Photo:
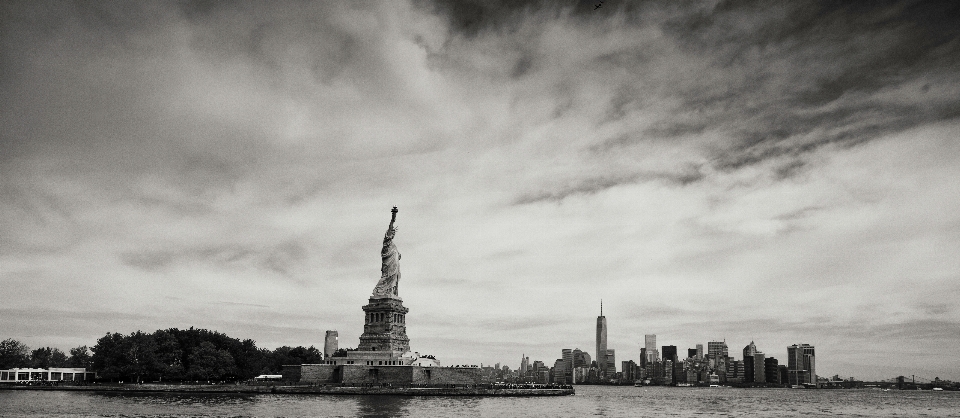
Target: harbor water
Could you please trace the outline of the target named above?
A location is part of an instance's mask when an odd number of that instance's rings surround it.
[[[764,416],[792,417],[831,416],[860,417],[894,416],[901,417],[960,417],[960,391],[888,391],[863,389],[841,390],[701,388],[576,386],[576,395],[557,397],[449,397],[322,395],[139,393],[0,390],[0,416],[5,417],[458,417],[658,417],[665,416],[682,417],[705,416],[728,417]]]

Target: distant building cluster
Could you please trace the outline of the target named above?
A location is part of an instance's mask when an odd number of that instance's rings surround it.
[[[687,349],[683,357],[675,344],[658,346],[656,334],[645,334],[639,354],[639,361],[630,360],[622,361],[617,372],[615,350],[607,347],[607,319],[603,316],[601,304],[601,314],[597,319],[595,360],[589,353],[578,348],[561,350],[561,356],[553,362],[552,366],[538,360],[531,362],[529,357],[522,355],[519,369],[514,370],[499,364],[485,372],[487,379],[519,383],[596,384],[679,385],[683,386],[704,385],[723,385],[817,387],[815,347],[809,344],[797,344],[787,347],[787,361],[784,365],[777,359],[759,350],[753,341],[743,348],[741,357],[730,355],[726,341],[707,341],[705,352],[702,343]]]

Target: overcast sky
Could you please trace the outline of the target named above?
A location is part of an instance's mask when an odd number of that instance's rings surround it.
[[[632,3],[608,0],[597,10],[592,2],[503,3],[359,2],[2,2],[0,10],[0,338],[15,338],[32,347],[92,345],[106,333],[193,326],[256,340],[259,347],[322,345],[325,329],[339,330],[341,348],[358,346],[367,300],[380,276],[379,251],[392,206],[399,206],[397,244],[402,255],[399,293],[408,309],[408,332],[413,350],[436,355],[443,365],[501,362],[516,369],[522,353],[551,365],[565,347],[595,352],[595,326],[601,298],[617,360],[637,360],[644,333],[682,350],[724,338],[736,358],[750,341],[785,364],[788,344],[815,344],[818,374],[884,379],[901,374],[960,379],[960,113],[960,4],[953,2],[666,2]]]

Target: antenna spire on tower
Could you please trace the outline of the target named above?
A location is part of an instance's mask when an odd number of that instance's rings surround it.
[[[600,305],[600,316],[603,316],[602,307],[602,300],[601,298]]]

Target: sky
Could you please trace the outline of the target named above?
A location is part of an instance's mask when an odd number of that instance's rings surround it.
[[[564,348],[581,348],[595,357],[595,330],[601,299],[617,361],[639,360],[645,333],[684,351],[709,341],[726,341],[735,358],[748,343],[785,364],[787,345],[816,345],[818,375],[886,379],[902,374],[960,380],[960,218],[960,4],[953,2],[632,2],[609,0],[600,2],[212,2],[1,2],[0,13],[0,338],[15,338],[34,348],[91,346],[106,333],[197,327],[255,340],[259,347],[322,345],[326,329],[339,331],[340,347],[356,347],[363,327],[363,306],[380,277],[380,248],[393,205],[398,207],[396,244],[402,255],[399,293],[408,309],[407,330],[413,351],[435,355],[443,365],[501,363],[517,369],[522,354],[551,365]]]

